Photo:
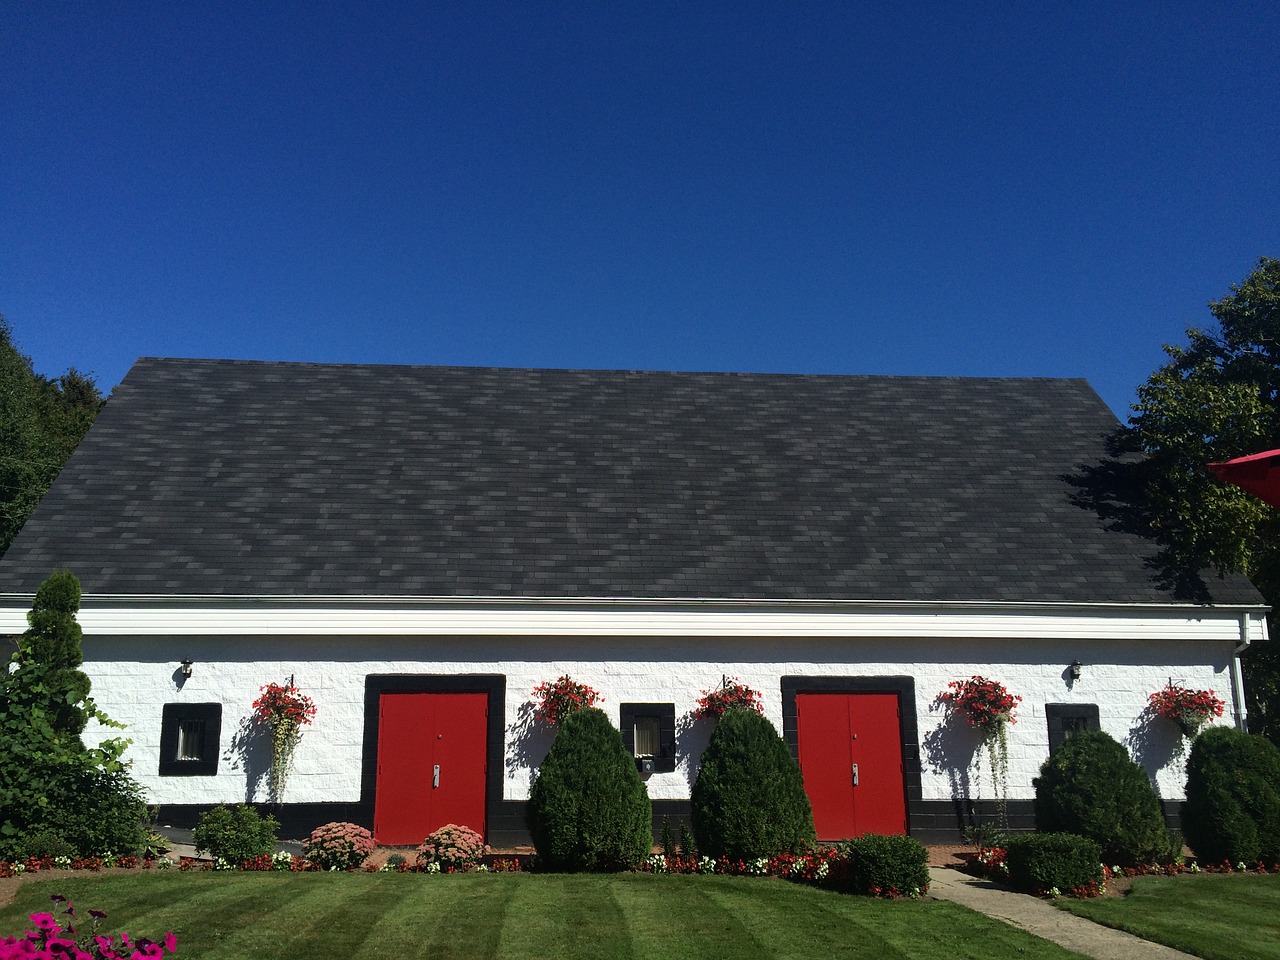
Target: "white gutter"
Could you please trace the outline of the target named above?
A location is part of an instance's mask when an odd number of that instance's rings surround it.
[[[1250,629],[1250,618],[1248,614],[1241,613],[1241,639],[1234,649],[1231,664],[1231,675],[1235,705],[1235,718],[1236,728],[1242,732],[1247,732],[1247,714],[1243,681],[1241,655],[1251,644]]]

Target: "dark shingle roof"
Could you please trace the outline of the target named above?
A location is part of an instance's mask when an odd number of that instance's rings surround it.
[[[1098,460],[1116,419],[1081,380],[860,377],[494,369],[143,359],[134,366],[0,566],[0,592],[31,592],[54,566],[68,566],[97,594],[483,596],[1160,602],[1172,599],[1146,561],[1149,543],[1108,530],[1095,512],[1073,504],[1065,477]],[[1258,595],[1239,578],[1211,583],[1216,602],[1257,603]]]

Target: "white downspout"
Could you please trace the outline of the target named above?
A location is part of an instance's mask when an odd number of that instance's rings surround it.
[[[1231,662],[1231,675],[1235,705],[1235,716],[1236,728],[1242,732],[1247,732],[1247,720],[1242,671],[1241,654],[1251,644],[1250,633],[1250,615],[1246,612],[1241,614],[1241,639],[1235,648]]]

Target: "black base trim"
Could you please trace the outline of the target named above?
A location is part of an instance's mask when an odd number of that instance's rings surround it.
[[[963,844],[965,828],[995,823],[997,819],[995,802],[990,800],[960,800],[915,800],[910,807],[911,835],[925,844]],[[279,835],[284,840],[303,840],[317,826],[334,821],[354,822],[372,830],[372,816],[360,802],[346,803],[252,804],[261,813],[274,815],[281,825]],[[496,849],[505,850],[533,844],[525,820],[525,801],[504,801],[489,806],[489,844]],[[663,818],[667,821],[672,838],[678,845],[682,824],[691,827],[691,803],[687,800],[653,800],[653,833],[655,844],[661,844]],[[213,804],[166,804],[160,808],[159,824],[189,830]],[[1007,806],[1009,831],[1028,832],[1035,830],[1034,803],[1029,800],[1010,800]],[[1163,801],[1162,805],[1166,821],[1172,830],[1180,827],[1184,801]]]

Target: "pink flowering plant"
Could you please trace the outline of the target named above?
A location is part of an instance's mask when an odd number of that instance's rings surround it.
[[[1213,690],[1193,690],[1171,683],[1167,686],[1148,696],[1148,710],[1173,722],[1186,737],[1194,738],[1201,728],[1214,717],[1222,717],[1226,703],[1216,696]]]
[[[536,702],[535,715],[537,719],[550,727],[558,725],[567,715],[581,709],[592,706],[603,699],[597,691],[585,684],[576,681],[566,674],[554,681],[540,683],[533,689],[532,694]]]
[[[252,705],[255,719],[269,730],[272,747],[272,761],[268,783],[271,799],[275,802],[281,801],[296,748],[300,740],[302,726],[311,724],[316,712],[315,704],[291,682],[284,684],[268,683],[260,688],[260,695]]]
[[[73,904],[63,896],[53,895],[54,911],[61,913],[62,919],[47,911],[29,914],[33,928],[19,937],[0,937],[0,960],[116,960],[156,960],[176,950],[177,940],[171,930],[158,941],[144,937],[132,938],[127,933],[113,934],[99,932],[101,921],[107,918],[106,912],[89,910],[90,931],[77,930],[75,924],[80,923]]]
[[[465,826],[448,824],[429,835],[417,849],[417,863],[419,868],[429,872],[441,872],[448,873],[472,871],[481,866],[483,858],[491,852],[481,834]]]
[[[735,677],[723,679],[721,687],[702,691],[693,714],[698,719],[718,719],[728,710],[735,707],[743,707],[763,715],[762,695]]]
[[[356,824],[348,822],[330,822],[314,829],[302,846],[306,860],[323,870],[336,871],[356,870],[361,867],[375,848],[374,840],[369,830]]]

